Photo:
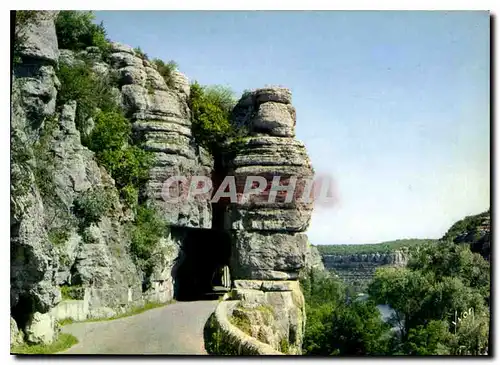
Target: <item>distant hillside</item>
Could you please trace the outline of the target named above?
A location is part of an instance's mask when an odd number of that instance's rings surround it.
[[[471,251],[481,254],[486,260],[490,260],[491,242],[491,225],[490,208],[488,211],[472,216],[468,216],[452,225],[448,232],[443,236],[442,240],[445,241],[449,240],[455,243],[469,244]]]
[[[381,253],[388,253],[406,247],[410,247],[427,242],[436,241],[428,239],[401,239],[399,240],[390,241],[374,244],[361,244],[339,245],[320,245],[316,246],[322,255],[337,255],[358,254]]]

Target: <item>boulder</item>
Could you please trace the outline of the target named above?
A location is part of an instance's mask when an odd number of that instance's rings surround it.
[[[40,60],[52,65],[57,65],[59,56],[58,43],[54,23],[56,17],[59,11],[38,11],[35,16],[35,20],[28,23],[26,27],[20,30],[20,34],[23,39],[21,54],[23,60],[26,59]]]
[[[53,316],[49,313],[43,313],[35,312],[25,328],[26,338],[28,343],[35,344],[45,344],[43,345],[51,344],[56,338],[58,334],[58,328],[55,320]]]
[[[293,273],[298,273],[303,267],[305,263],[305,254],[307,242],[307,235],[300,233],[289,234],[283,233],[233,231],[233,238],[234,240],[231,266],[233,279],[240,279],[265,280],[281,280],[296,279],[298,275],[293,275]]]
[[[296,122],[295,117],[295,109],[290,105],[272,102],[266,102],[259,106],[255,116],[252,120],[252,130],[254,131],[268,133],[269,135],[283,137],[293,137],[295,134],[294,130]]]
[[[24,342],[23,337],[24,337],[22,331],[19,330],[16,322],[11,316],[10,318],[10,342],[11,346],[14,346],[22,344]]]

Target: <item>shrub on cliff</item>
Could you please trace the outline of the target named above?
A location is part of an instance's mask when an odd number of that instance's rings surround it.
[[[178,66],[177,65],[174,61],[170,61],[166,63],[160,59],[155,58],[151,61],[156,65],[157,70],[164,79],[166,83],[169,87],[172,87],[173,85],[172,73],[176,70]]]
[[[136,56],[144,60],[148,60],[149,58],[147,54],[139,47],[135,47],[134,50]]]
[[[152,154],[136,146],[129,144],[131,136],[131,124],[120,112],[100,112],[95,119],[95,125],[89,138],[89,148],[96,153],[96,157],[99,163],[106,168],[115,181],[115,185],[120,191],[121,197],[132,207],[137,206],[138,190],[147,180],[152,161]]]
[[[242,135],[243,131],[237,130],[230,122],[230,114],[236,102],[233,92],[229,89],[223,86],[202,86],[195,81],[191,86],[189,104],[192,114],[192,131],[196,142],[206,148],[214,154],[217,154],[221,150],[221,145],[231,138],[235,138]]]
[[[102,23],[98,25],[92,22],[95,18],[93,11],[71,11],[60,11],[56,20],[56,31],[59,49],[68,49],[78,51],[90,46],[95,46],[105,53],[109,51],[109,42],[106,38],[106,32]]]
[[[97,223],[105,214],[109,212],[113,205],[113,194],[108,190],[101,187],[94,187],[79,194],[75,199],[73,205],[73,212],[80,220],[80,228],[82,229],[89,226],[93,223]]]
[[[115,96],[112,91],[113,80],[111,75],[105,77],[96,75],[93,71],[90,64],[86,63],[70,66],[62,63],[57,71],[57,75],[61,85],[57,99],[58,107],[62,106],[71,100],[75,100],[77,103],[76,118],[75,122],[78,130],[86,137],[85,134],[89,118],[95,117],[97,110],[106,111],[118,111],[118,107]],[[87,141],[83,138],[84,145]]]
[[[168,226],[155,209],[143,206],[139,206],[134,224],[129,226],[129,231],[131,239],[130,251],[138,266],[145,274],[146,276],[150,276],[154,267],[156,262],[161,258],[162,253],[157,251],[157,245],[160,239],[166,235]]]

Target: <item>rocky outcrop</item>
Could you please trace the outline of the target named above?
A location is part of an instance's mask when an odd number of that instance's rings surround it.
[[[188,179],[192,176],[211,176],[213,168],[213,159],[204,149],[194,144],[191,132],[190,111],[187,104],[190,89],[188,79],[178,71],[173,72],[172,81],[169,86],[154,64],[139,57],[131,47],[117,43],[112,43],[111,68],[117,71],[120,77],[122,104],[127,115],[132,120],[137,140],[141,142],[144,149],[153,152],[156,161],[151,171],[145,194],[151,202],[159,206],[169,224],[174,226],[189,227],[211,228],[211,205],[208,199],[185,200],[178,202],[166,202],[162,193],[165,181],[171,176],[184,176]]]
[[[41,12],[34,23],[24,30],[26,40],[20,54],[22,62],[14,66],[12,93],[11,143],[12,148],[11,239],[11,312],[14,320],[24,339],[30,343],[52,343],[58,332],[53,311],[63,299],[61,287],[81,287],[89,289],[86,299],[86,317],[111,316],[143,301],[141,276],[128,253],[129,240],[125,231],[125,224],[132,218],[121,206],[113,180],[95,161],[93,153],[81,144],[80,135],[75,126],[76,102],[69,102],[56,114],[57,89],[60,85],[54,70],[60,62],[54,25],[55,12]],[[81,219],[73,209],[76,200],[95,193],[111,202],[110,210],[96,222],[82,226]]]
[[[14,346],[22,344],[24,340],[23,339],[24,336],[22,332],[18,328],[17,323],[11,316],[10,318],[10,340],[11,346]]]
[[[386,253],[347,254],[323,255],[322,258],[324,265],[327,270],[332,271],[347,283],[363,289],[372,278],[377,268],[383,266],[406,266],[408,259],[408,255],[406,251],[400,250]]]
[[[295,139],[296,112],[291,103],[291,92],[284,88],[264,88],[245,94],[234,109],[233,122],[248,131],[248,136],[228,145],[227,153],[214,157],[194,142],[191,130],[191,112],[188,106],[190,89],[188,78],[174,70],[168,83],[153,64],[126,45],[112,42],[110,55],[103,56],[95,46],[79,52],[58,49],[54,20],[57,12],[42,12],[38,21],[23,30],[26,41],[21,52],[21,63],[14,66],[12,94],[11,279],[11,342],[52,343],[58,334],[57,320],[67,318],[82,319],[114,316],[146,301],[168,302],[175,295],[176,273],[186,254],[186,241],[191,240],[194,248],[202,236],[209,237],[220,246],[228,235],[231,242],[223,248],[224,258],[202,269],[229,264],[235,289],[233,293],[241,305],[234,311],[252,323],[252,335],[275,350],[286,343],[290,353],[300,353],[305,321],[303,296],[296,280],[304,266],[319,266],[315,253],[311,250],[305,233],[311,218],[312,202],[299,200],[313,172],[304,144]],[[94,153],[82,145],[81,138],[89,136],[94,121],[88,119],[82,137],[75,125],[77,103],[71,100],[56,110],[57,92],[61,85],[56,76],[56,68],[62,65],[84,65],[87,60],[96,74],[119,79],[111,91],[132,124],[135,144],[154,154],[154,164],[149,173],[149,180],[140,193],[147,203],[158,207],[171,229],[158,243],[153,254],[161,256],[147,282],[131,257],[127,226],[135,217],[121,204],[114,181],[105,169],[97,164]],[[281,185],[292,184],[298,178],[292,200],[279,193],[273,204],[267,201],[270,191],[251,196],[245,202],[212,204],[207,196],[199,195],[193,200],[165,201],[164,183],[171,176],[207,176],[218,182],[226,176],[234,176],[241,195],[247,176],[259,176],[266,180],[269,188],[275,176],[279,176]],[[107,206],[102,215],[90,222],[77,209],[80,202],[90,198],[104,199],[93,206]],[[267,307],[267,314],[254,311]],[[200,234],[187,233],[194,228]]]
[[[251,335],[260,341],[268,344],[278,351],[285,351],[289,354],[301,354],[302,343],[305,327],[305,302],[298,281],[235,280],[234,284],[235,288],[232,293],[233,298],[240,301],[239,306],[235,308],[232,315],[248,325],[247,329]]]
[[[234,124],[247,130],[249,135],[243,142],[239,141],[232,154],[227,154],[225,162],[226,174],[235,177],[238,192],[242,194],[248,176],[262,176],[267,183],[267,191],[257,195],[251,195],[244,202],[228,203],[225,213],[225,228],[233,232],[234,240],[232,263],[233,278],[240,279],[292,280],[297,278],[300,271],[305,266],[305,254],[307,246],[307,236],[303,233],[309,225],[312,209],[312,203],[299,201],[306,180],[312,178],[313,170],[304,145],[300,142],[294,139],[295,112],[291,102],[291,92],[284,88],[265,88],[249,93],[240,100],[234,109],[233,116]],[[295,190],[290,194],[293,198],[287,200],[286,195],[277,195],[274,202],[269,202],[269,189],[275,176],[280,178],[280,185],[288,185],[293,178],[297,178]]]
[[[12,314],[20,329],[28,332],[30,341],[39,340],[52,343],[56,330],[54,325],[50,330],[44,325],[43,337],[37,337],[34,314],[44,315],[62,299],[55,285],[55,270],[53,264],[57,259],[57,254],[49,241],[45,224],[45,210],[40,190],[36,183],[35,177],[36,161],[32,143],[38,136],[45,119],[55,112],[56,87],[58,83],[54,68],[58,62],[57,41],[52,21],[58,12],[46,12],[36,24],[30,25],[29,29],[22,31],[26,40],[21,51],[22,63],[15,68],[12,78],[11,131],[12,154],[11,159],[12,180],[11,208],[11,302]]]
[[[317,247],[309,243],[308,243],[306,252],[305,263],[305,270],[306,272],[310,272],[312,270],[325,271],[326,269],[324,265],[322,257]]]
[[[233,124],[247,131],[248,135],[243,141],[234,142],[224,160],[225,175],[235,177],[239,202],[219,202],[224,205],[224,228],[232,233],[232,243],[231,271],[236,288],[233,293],[241,302],[241,308],[235,310],[235,315],[239,315],[252,325],[252,335],[275,348],[283,341],[288,344],[293,353],[300,353],[305,319],[303,299],[297,280],[301,271],[305,267],[308,242],[305,232],[309,224],[312,210],[312,202],[301,200],[305,185],[313,177],[313,170],[304,145],[295,139],[295,110],[291,104],[291,92],[284,88],[264,88],[245,94],[233,110]],[[259,177],[265,180],[265,190],[258,194],[245,196],[245,185],[249,177]],[[292,190],[285,194],[278,194],[270,199],[272,183],[276,176],[282,186],[290,184]],[[272,314],[265,324],[261,314],[251,310],[257,306],[268,308]],[[294,178],[296,186],[292,188]]]
[[[480,253],[486,260],[490,260],[491,252],[491,221],[490,210],[487,211],[476,215],[466,217],[452,225],[443,237],[442,241],[451,241],[458,244],[468,244],[472,252]]]

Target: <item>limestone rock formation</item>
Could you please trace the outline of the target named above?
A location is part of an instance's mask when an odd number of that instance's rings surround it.
[[[43,314],[60,301],[59,291],[54,285],[55,271],[52,262],[58,258],[48,239],[45,223],[45,211],[39,187],[36,185],[34,173],[36,166],[32,140],[37,137],[45,119],[54,113],[58,81],[55,75],[54,67],[57,63],[58,53],[53,20],[58,12],[46,12],[39,22],[30,26],[24,34],[27,40],[21,52],[22,63],[15,68],[12,81],[11,128],[12,153],[11,162],[12,178],[11,213],[11,308],[15,308],[12,314],[21,330],[32,328],[34,311]],[[54,338],[55,328],[51,331],[46,328],[52,323],[45,323],[43,328],[48,330],[40,337],[31,329],[31,341],[51,342]]]
[[[111,66],[120,76],[122,101],[124,109],[131,120],[138,140],[142,142],[145,149],[154,153],[155,159],[155,164],[150,173],[150,179],[146,188],[146,194],[151,202],[161,207],[165,218],[170,225],[190,227],[211,228],[211,205],[208,199],[198,199],[194,201],[185,200],[178,202],[166,202],[162,194],[165,181],[171,176],[184,176],[188,179],[192,176],[211,176],[213,168],[213,160],[203,148],[195,145],[192,138],[191,129],[190,111],[187,104],[189,93],[189,83],[186,77],[179,72],[175,71],[172,77],[171,87],[169,86],[150,61],[143,60],[129,47],[121,44],[113,43],[111,57]]]
[[[326,269],[335,273],[344,281],[360,288],[364,288],[374,275],[376,268],[383,266],[406,266],[409,258],[407,252],[402,250],[397,250],[392,252],[357,254],[348,254],[344,255],[340,254],[330,255],[326,254],[322,256],[323,261]]]
[[[305,265],[306,271],[317,270],[322,271],[326,271],[323,261],[322,257],[317,247],[309,243],[308,242],[306,253],[305,261]]]
[[[291,91],[285,88],[262,88],[244,95],[233,110],[233,123],[248,130],[248,137],[231,145],[220,161],[194,142],[191,129],[191,112],[188,106],[190,87],[187,77],[175,70],[167,83],[153,63],[143,58],[127,45],[112,42],[110,55],[102,55],[96,46],[78,52],[58,49],[54,20],[58,12],[42,12],[40,20],[24,30],[26,39],[21,55],[22,62],[14,67],[12,89],[12,124],[11,265],[11,343],[52,343],[59,332],[55,321],[65,318],[81,319],[113,316],[145,301],[165,302],[173,298],[177,270],[185,255],[186,240],[199,241],[205,231],[216,242],[230,234],[232,242],[223,251],[225,257],[211,266],[218,266],[231,255],[230,267],[235,297],[241,301],[241,311],[262,306],[271,310],[268,314],[251,316],[253,336],[277,348],[286,340],[292,353],[300,353],[305,321],[304,301],[297,279],[302,269],[308,265],[318,266],[316,255],[310,250],[305,232],[311,219],[312,201],[300,201],[313,172],[304,144],[295,139],[296,112],[291,103]],[[91,63],[92,70],[98,75],[116,77],[119,81],[111,91],[132,124],[135,144],[154,154],[154,164],[149,173],[149,179],[141,194],[148,204],[158,206],[171,230],[157,243],[154,255],[162,254],[163,259],[154,267],[147,283],[131,256],[127,226],[135,216],[121,204],[114,181],[105,169],[97,163],[93,152],[82,145],[81,138],[89,136],[94,123],[90,118],[81,136],[75,125],[77,102],[70,101],[56,109],[57,94],[61,84],[56,75],[57,67],[64,65],[84,65],[83,59]],[[193,200],[166,201],[164,183],[171,176],[209,176],[215,181],[227,175],[235,177],[240,193],[248,176],[261,176],[270,184],[277,175],[283,186],[298,178],[291,201],[280,193],[272,204],[268,202],[269,190],[260,195],[253,195],[245,202],[212,204],[207,196],[198,196]],[[111,207],[95,221],[84,225],[76,207],[80,200],[97,193],[105,196]],[[222,213],[221,225],[212,221],[216,218],[212,206]],[[67,300],[67,291],[71,291],[73,301]],[[193,228],[202,234],[187,234]]]
[[[231,232],[233,238],[231,264],[231,270],[236,288],[233,295],[241,301],[241,309],[236,308],[232,315],[243,317],[251,324],[251,335],[280,351],[280,343],[285,342],[291,353],[300,353],[305,322],[304,299],[297,280],[301,271],[306,265],[308,242],[305,232],[309,224],[313,206],[311,201],[302,199],[307,182],[312,180],[313,170],[304,145],[295,139],[295,111],[291,103],[291,92],[284,88],[267,88],[255,90],[243,96],[233,110],[233,123],[239,127],[247,130],[249,136],[243,141],[234,142],[224,160],[225,175],[235,177],[239,198],[245,198],[236,202],[221,202],[224,206],[224,228]],[[267,187],[262,193],[244,197],[244,188],[248,177],[264,177]],[[281,186],[291,185],[292,189],[286,194],[277,194],[272,200],[272,182],[277,176]],[[256,307],[269,309],[270,315],[256,311]]]
[[[244,95],[234,109],[233,120],[235,125],[246,128],[250,135],[244,142],[240,142],[236,151],[226,157],[225,165],[228,175],[235,177],[237,186],[241,194],[248,176],[259,176],[265,178],[269,188],[274,177],[279,177],[281,186],[290,184],[293,179],[297,180],[292,199],[287,200],[285,195],[277,195],[274,202],[269,202],[269,190],[259,195],[251,195],[245,202],[231,203],[226,207],[225,220],[225,228],[233,231],[234,243],[232,266],[234,278],[251,279],[284,280],[296,279],[300,271],[304,266],[307,238],[303,233],[309,225],[312,209],[312,202],[301,202],[302,194],[307,180],[313,178],[313,170],[304,145],[294,138],[295,112],[291,104],[291,92],[283,88],[264,88]]]
[[[234,283],[235,287],[233,294],[234,299],[240,300],[239,306],[233,311],[232,316],[250,324],[249,329],[250,335],[280,351],[290,354],[301,354],[302,341],[305,328],[305,303],[298,281],[271,281],[249,280],[236,280]]]
[[[19,345],[23,343],[24,342],[23,335],[22,331],[19,330],[16,322],[11,316],[10,319],[10,340],[11,346]]]
[[[21,62],[14,66],[12,88],[11,149],[12,186],[11,201],[11,313],[16,326],[11,326],[13,334],[16,327],[25,335],[13,335],[32,343],[51,343],[58,333],[53,310],[63,300],[59,286],[82,286],[92,288],[86,299],[86,317],[104,310],[117,312],[142,302],[141,276],[127,251],[128,239],[125,233],[124,223],[129,219],[119,203],[113,181],[104,169],[98,166],[91,151],[82,146],[79,133],[75,126],[76,102],[70,102],[62,107],[60,113],[56,113],[56,96],[60,83],[56,76],[55,69],[59,63],[59,53],[54,25],[55,12],[41,12],[37,21],[24,30],[26,41],[20,52]],[[82,230],[78,226],[78,218],[73,210],[75,200],[82,195],[97,190],[105,191],[114,202],[111,211],[106,216]],[[70,52],[63,52],[67,60],[75,55]]]

